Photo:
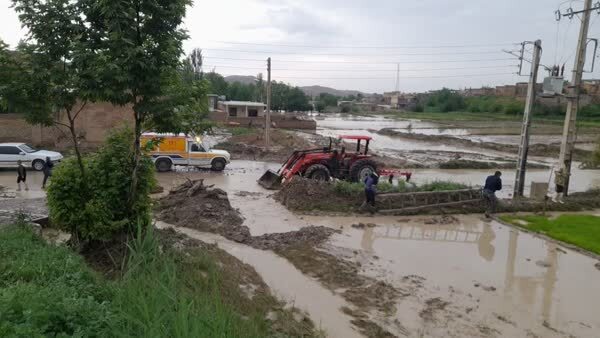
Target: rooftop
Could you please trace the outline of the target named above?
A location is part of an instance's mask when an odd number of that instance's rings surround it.
[[[221,103],[226,105],[243,106],[249,106],[262,107],[266,106],[265,104],[261,102],[241,101],[222,101]]]

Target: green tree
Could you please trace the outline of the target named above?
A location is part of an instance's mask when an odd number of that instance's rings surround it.
[[[254,100],[258,102],[262,102],[264,103],[266,99],[266,84],[264,80],[263,81],[263,77],[262,73],[258,73],[256,79],[256,90]]]
[[[134,122],[133,155],[133,164],[128,205],[132,206],[136,198],[138,182],[138,170],[141,157],[140,140],[143,126],[157,116],[163,121],[169,112],[173,112],[178,107],[165,104],[165,97],[172,85],[173,75],[178,69],[182,52],[182,41],[187,38],[187,34],[181,27],[187,6],[192,3],[188,0],[163,1],[159,0],[101,1],[81,0],[90,2],[86,16],[92,18],[92,27],[97,31],[103,33],[102,38],[96,41],[104,59],[102,78],[108,82],[105,98],[115,104],[132,106]]]
[[[226,95],[228,100],[248,101],[252,101],[255,96],[255,92],[256,92],[254,84],[245,84],[238,82],[234,82],[229,84],[227,89],[227,93]]]
[[[213,71],[205,74],[205,78],[209,83],[209,89],[211,94],[222,95],[227,95],[228,85],[223,76]]]
[[[326,93],[320,93],[318,99],[318,101],[323,102],[323,104],[327,107],[333,107],[337,106],[338,102],[338,97],[334,95]]]
[[[70,135],[81,174],[86,176],[76,132],[76,119],[89,101],[94,101],[102,89],[97,84],[96,66],[99,62],[98,55],[92,47],[92,40],[99,38],[91,28],[90,17],[83,15],[84,2],[64,0],[32,1],[27,0],[13,0],[13,4],[23,26],[27,28],[29,44],[22,44],[19,49],[23,56],[23,62],[17,87],[25,98],[18,101],[28,103],[20,105],[29,123],[47,126],[56,126],[67,129]],[[67,122],[63,122],[63,113]]]

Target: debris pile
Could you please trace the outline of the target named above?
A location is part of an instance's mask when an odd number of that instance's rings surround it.
[[[226,192],[218,188],[204,185],[204,179],[193,181],[189,180],[171,190],[168,195],[160,199],[158,204],[156,217],[168,223],[176,225],[189,227],[203,231],[218,233],[224,235],[228,232],[228,228],[237,227],[243,223],[243,219],[238,211],[232,208]],[[247,227],[245,232],[249,235]]]

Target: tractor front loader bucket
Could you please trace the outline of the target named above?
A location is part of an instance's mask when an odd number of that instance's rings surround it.
[[[282,177],[276,172],[272,170],[268,170],[259,178],[258,182],[261,186],[267,189],[274,190],[280,188],[282,180]]]

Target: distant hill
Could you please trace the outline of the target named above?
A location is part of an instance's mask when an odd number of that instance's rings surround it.
[[[356,95],[362,92],[355,90],[340,90],[328,87],[321,86],[317,85],[307,86],[299,87],[309,96],[317,96],[321,93],[325,93],[330,94],[337,96],[341,96]]]
[[[326,93],[341,97],[351,95],[357,95],[359,92],[366,96],[365,94],[359,91],[355,90],[340,90],[328,87],[321,86],[317,85],[307,86],[299,87],[306,95],[311,96],[317,96],[321,93]],[[231,83],[238,82],[244,84],[253,84],[257,81],[255,76],[236,75],[225,76],[224,78],[227,83]]]
[[[256,77],[254,76],[233,75],[232,75],[224,77],[224,78],[227,83],[231,83],[238,82],[244,84],[254,84],[256,81]]]

